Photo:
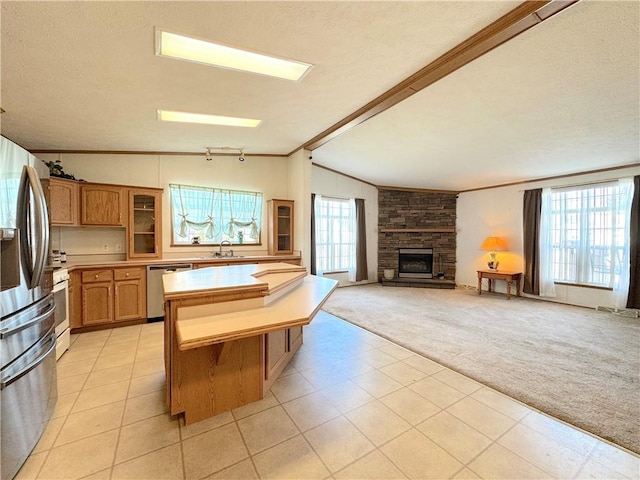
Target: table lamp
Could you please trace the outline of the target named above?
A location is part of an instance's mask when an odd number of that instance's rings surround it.
[[[499,263],[497,260],[497,251],[503,251],[507,250],[507,246],[505,242],[500,237],[490,236],[485,239],[480,248],[486,251],[490,251],[490,260],[487,264],[489,268],[493,270],[497,270]]]

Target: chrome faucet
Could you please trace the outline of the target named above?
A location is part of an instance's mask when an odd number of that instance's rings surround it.
[[[219,252],[217,256],[221,257],[226,256],[233,256],[233,250],[229,249],[231,250],[226,254],[223,255],[222,250],[223,246],[228,246],[230,247],[232,245],[230,241],[226,240],[220,241]]]

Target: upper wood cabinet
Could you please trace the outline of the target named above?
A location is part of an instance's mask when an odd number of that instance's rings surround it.
[[[161,225],[162,215],[161,205],[162,197],[162,189],[130,189],[129,194],[128,239],[127,258],[160,258],[162,249],[162,229]]]
[[[125,226],[125,222],[123,218],[123,212],[125,208],[126,200],[126,190],[122,187],[103,184],[80,184],[80,224],[85,225],[108,226]]]
[[[268,251],[269,255],[289,255],[293,253],[294,233],[294,201],[290,200],[284,200],[272,199],[267,202],[268,206]]]
[[[72,180],[68,180],[52,177],[43,182],[45,189],[49,211],[49,218],[51,226],[74,226],[78,225],[78,183]]]

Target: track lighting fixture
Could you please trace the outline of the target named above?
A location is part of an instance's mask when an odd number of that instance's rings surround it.
[[[213,160],[214,151],[220,151],[219,154],[226,155],[230,154],[225,152],[230,151],[236,151],[240,153],[238,159],[241,163],[245,161],[244,148],[223,146],[224,147],[207,147],[205,153],[205,157],[208,162]]]

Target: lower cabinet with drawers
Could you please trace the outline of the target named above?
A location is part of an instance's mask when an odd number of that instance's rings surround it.
[[[104,326],[111,327],[120,323],[125,324],[138,323],[146,321],[146,269],[142,267],[123,267],[119,268],[100,268],[80,269],[72,271],[72,281],[73,289],[71,315],[71,328],[77,330],[85,327]]]
[[[70,311],[70,327],[75,333],[147,322],[147,266],[139,264],[129,266],[97,266],[89,265],[77,266],[70,269],[69,299]],[[276,378],[283,364],[283,356],[291,356],[302,342],[301,330],[294,329],[286,330],[286,338],[282,337],[284,332],[274,336],[266,347],[270,350],[270,365],[265,376]],[[297,255],[275,257],[271,256],[235,257],[224,259],[189,261],[184,263],[193,264],[193,268],[203,268],[217,266],[283,262],[297,265],[301,265],[301,257]]]

